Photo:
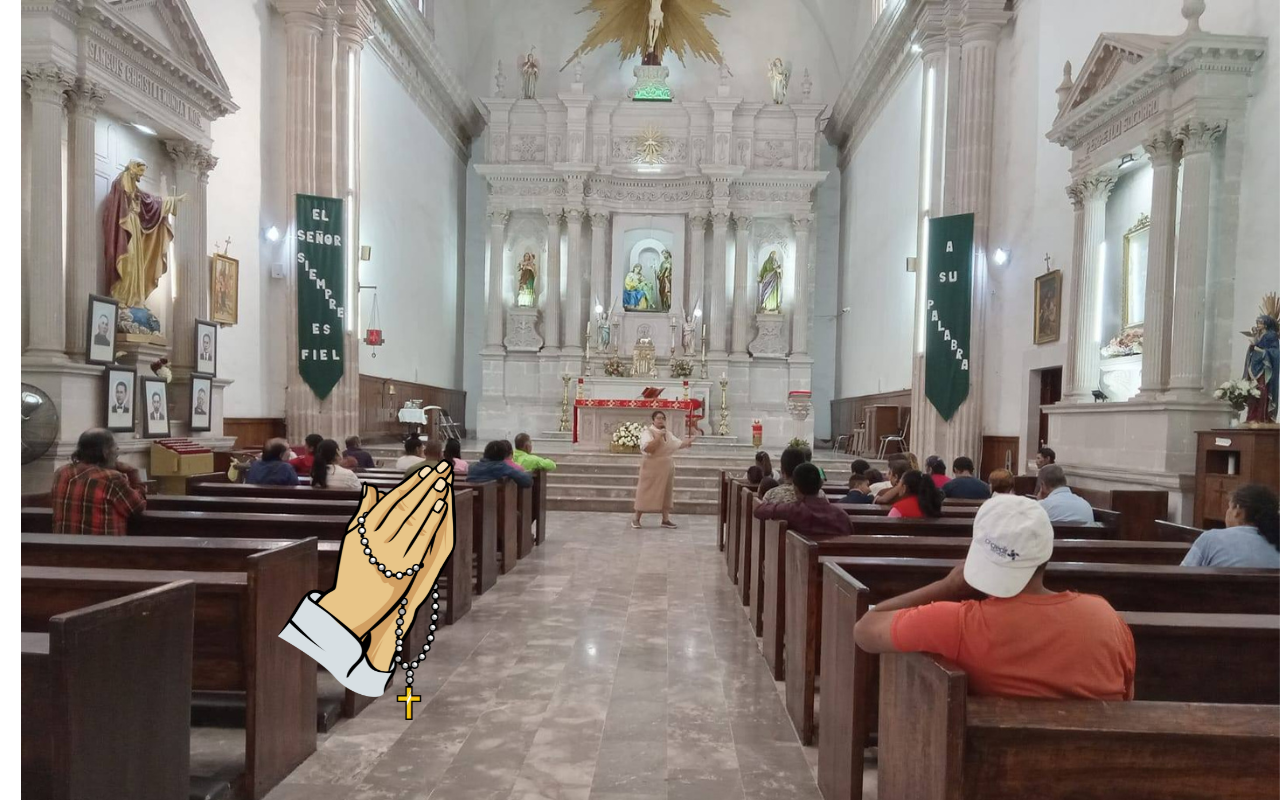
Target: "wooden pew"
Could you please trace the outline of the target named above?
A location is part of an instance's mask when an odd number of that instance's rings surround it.
[[[817,536],[791,531],[786,538],[786,563],[785,624],[787,650],[784,669],[788,712],[803,744],[812,743],[814,730],[814,696],[820,659],[822,623],[822,570],[820,559],[825,557],[938,558],[965,559],[971,540],[943,537],[881,536]],[[1173,542],[1140,542],[1062,539],[1055,541],[1053,560],[1059,562],[1142,564],[1177,566],[1185,555],[1188,546]]]
[[[719,473],[717,546],[722,553],[725,549],[726,528],[728,521],[730,472],[722,469]]]
[[[822,701],[819,705],[819,782],[825,797],[861,797],[862,754],[871,733],[876,730],[875,713],[880,659],[857,648],[853,639],[853,627],[871,605],[942,578],[961,561],[945,559],[824,558],[821,669],[823,676]],[[1280,574],[1274,571],[1194,568],[1166,566],[1068,563],[1049,563],[1045,583],[1051,588],[1067,588],[1100,595],[1121,611],[1170,612],[1198,614],[1280,614]],[[859,791],[842,795],[840,787],[856,785]]]
[[[1162,541],[1168,541],[1192,543],[1203,533],[1202,529],[1177,524],[1161,520],[1154,523],[1155,534],[1156,538]]]
[[[535,519],[535,487],[520,487],[511,481],[507,487],[516,494],[517,516],[517,550],[518,558],[524,558],[531,553],[535,545],[534,525]]]
[[[520,500],[517,486],[507,478],[496,482],[495,502],[496,506],[495,525],[499,572],[504,575],[515,568],[519,554],[521,529],[519,516]],[[486,484],[465,483],[460,485],[470,488]]]
[[[777,521],[767,521],[764,527],[762,610],[762,634],[765,659],[775,680],[783,680],[785,661],[786,525]],[[872,515],[850,516],[851,534],[860,535],[946,536],[971,540],[973,518],[966,516],[948,516],[926,519],[891,518]],[[1088,524],[1054,523],[1055,538],[1105,538],[1109,530],[1096,523]]]
[[[758,484],[748,484],[744,479],[731,477],[729,483],[729,508],[725,544],[725,556],[727,573],[733,583],[737,584],[737,571],[742,531],[745,527],[743,495],[753,495],[758,489]]]
[[[54,614],[36,627],[40,630],[21,634],[21,795],[24,799],[113,797],[140,800],[169,800],[186,797],[189,791],[190,715],[192,663],[192,619],[195,602],[195,585],[188,581],[172,583]]]
[[[195,583],[192,688],[197,691],[246,692],[246,732],[245,771],[236,789],[254,800],[263,796],[309,756],[316,748],[316,664],[278,636],[303,595],[316,587],[316,543],[312,540],[249,555],[247,572],[200,572],[40,567],[22,567],[22,616],[24,629],[37,631],[52,615],[183,579]]]
[[[878,796],[883,800],[995,800],[1006,798],[1036,798],[1040,800],[1080,800],[1084,798],[1211,798],[1236,800],[1280,797],[1280,709],[1273,705],[1227,705],[1178,702],[1057,701],[969,697],[966,673],[944,659],[922,654],[893,654],[883,658]]]
[[[1085,498],[1095,509],[1110,510],[1120,514],[1119,539],[1140,541],[1160,541],[1157,523],[1166,519],[1168,512],[1168,492],[1164,490],[1143,490],[1121,489],[1102,490],[1071,487],[1073,493]],[[1037,479],[1035,474],[1014,476],[1014,493],[1021,495],[1034,495],[1037,490]]]
[[[534,543],[539,546],[545,542],[547,517],[547,493],[549,474],[544,470],[536,470],[533,474],[534,483],[532,491],[532,503],[534,527]]]

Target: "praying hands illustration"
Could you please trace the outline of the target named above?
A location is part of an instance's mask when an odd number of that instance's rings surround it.
[[[454,545],[454,518],[452,504],[452,469],[448,461],[419,471],[394,488],[381,494],[374,486],[365,485],[358,510],[352,518],[342,542],[335,585],[327,592],[312,592],[305,596],[279,635],[318,662],[348,689],[367,696],[378,697],[386,690],[398,663],[406,672],[406,719],[411,719],[413,701],[412,687],[414,671],[431,648],[439,609],[436,580]],[[421,653],[409,653],[404,644],[422,605],[427,604],[430,632]]]

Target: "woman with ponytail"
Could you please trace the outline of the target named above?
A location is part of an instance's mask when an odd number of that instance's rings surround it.
[[[1253,484],[1241,487],[1232,494],[1226,513],[1227,528],[1207,531],[1200,535],[1190,549],[1181,565],[1188,566],[1280,569],[1280,502],[1275,491],[1263,485]]]
[[[904,474],[900,482],[906,495],[894,504],[888,515],[890,517],[923,518],[928,517],[941,517],[942,511],[943,495],[931,479],[918,470],[910,470]]]
[[[322,489],[326,488],[359,490],[361,486],[358,476],[351,470],[339,465],[339,445],[335,440],[325,439],[317,446],[311,474],[311,484],[313,488]]]

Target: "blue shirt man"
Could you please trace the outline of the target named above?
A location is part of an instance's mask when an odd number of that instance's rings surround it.
[[[1072,493],[1066,484],[1065,474],[1062,468],[1055,464],[1049,464],[1040,469],[1038,474],[1042,498],[1040,502],[1049,516],[1052,523],[1090,523],[1094,521],[1093,510],[1088,501]]]
[[[249,466],[245,481],[249,484],[266,485],[296,486],[299,482],[295,468],[282,459],[289,451],[288,443],[282,439],[272,439],[264,446],[262,458],[254,462]]]

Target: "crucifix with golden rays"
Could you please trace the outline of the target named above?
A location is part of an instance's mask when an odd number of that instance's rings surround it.
[[[686,50],[698,58],[718,64],[723,61],[716,39],[707,28],[704,18],[709,15],[728,16],[728,12],[714,0],[590,0],[579,13],[591,11],[600,15],[582,43],[566,62],[565,66],[587,53],[614,41],[618,43],[622,62],[639,54],[646,64],[660,65],[662,53],[672,50],[683,65]]]

